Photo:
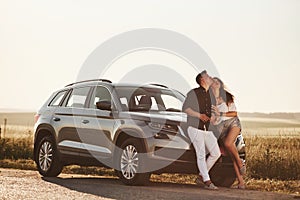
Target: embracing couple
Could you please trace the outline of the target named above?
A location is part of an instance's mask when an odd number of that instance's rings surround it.
[[[183,105],[183,110],[187,115],[187,123],[188,127],[187,131],[196,151],[197,163],[199,171],[199,176],[196,181],[204,183],[204,188],[214,190],[219,189],[211,182],[209,175],[209,171],[221,155],[216,136],[222,140],[227,151],[231,156],[238,181],[238,185],[234,186],[239,189],[245,189],[245,184],[243,177],[246,171],[246,167],[239,157],[237,149],[235,145],[235,141],[241,130],[241,125],[238,117],[236,108],[234,103],[234,99],[232,94],[225,90],[223,82],[218,78],[213,78],[208,75],[206,71],[203,71],[196,76],[196,81],[200,86],[188,92],[186,99]],[[206,151],[208,151],[209,155],[206,159]]]

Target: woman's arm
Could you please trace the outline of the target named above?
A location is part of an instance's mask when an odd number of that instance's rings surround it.
[[[220,115],[220,116],[231,117],[237,117],[237,112],[235,111],[230,111],[222,114],[221,112]]]
[[[218,108],[218,107],[213,105],[212,108],[212,109],[216,116],[232,117],[237,117],[237,113],[236,108],[234,104],[235,103],[231,103],[229,106],[229,111],[227,112],[220,112]]]
[[[228,117],[237,117],[237,110],[234,102],[230,102],[232,103],[229,103],[228,108],[228,112],[224,113],[223,112],[223,116]]]

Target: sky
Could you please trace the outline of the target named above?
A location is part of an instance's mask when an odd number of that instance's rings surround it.
[[[125,32],[143,28],[153,28],[170,30],[186,36],[198,44],[207,54],[211,59],[216,67],[219,75],[229,90],[235,95],[238,110],[242,112],[300,112],[299,102],[300,98],[299,88],[300,60],[300,1],[294,0],[257,0],[241,1],[237,0],[221,1],[186,1],[166,0],[162,1],[152,0],[114,1],[82,0],[50,1],[30,0],[26,1],[0,0],[0,109],[19,109],[29,111],[36,111],[40,108],[51,93],[75,81],[83,64],[91,53],[100,45],[111,38]],[[152,51],[132,52],[121,58],[105,73],[104,77],[114,81],[118,81],[137,66],[152,64],[167,66],[182,76],[192,88],[197,86],[194,80],[197,71],[177,57],[164,52]],[[117,70],[118,65],[123,66],[121,70]]]

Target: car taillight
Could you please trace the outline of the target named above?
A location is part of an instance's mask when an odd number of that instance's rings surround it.
[[[35,114],[34,119],[35,124],[38,120],[40,116],[39,114]]]

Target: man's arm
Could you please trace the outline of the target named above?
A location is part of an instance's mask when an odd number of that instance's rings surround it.
[[[210,120],[210,119],[207,115],[199,113],[200,112],[195,111],[194,107],[198,107],[199,106],[195,103],[199,101],[198,100],[196,94],[194,90],[190,90],[192,91],[188,92],[187,96],[184,103],[183,104],[183,112],[187,113],[188,116],[194,117],[201,120],[201,121],[206,122]]]
[[[210,120],[210,119],[206,114],[202,114],[193,110],[194,109],[188,108],[183,111],[188,114],[188,115],[199,119],[204,122],[206,122]]]

